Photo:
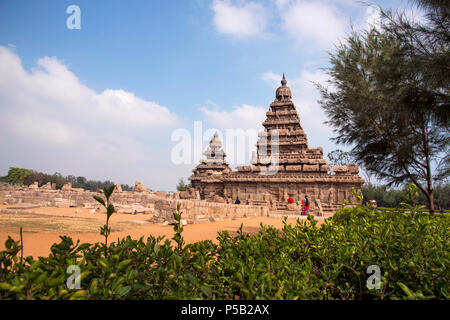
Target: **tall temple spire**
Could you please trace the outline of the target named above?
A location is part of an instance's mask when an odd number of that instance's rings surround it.
[[[282,86],[286,86],[287,82],[286,78],[285,77],[285,73],[283,73],[283,77],[281,81]]]

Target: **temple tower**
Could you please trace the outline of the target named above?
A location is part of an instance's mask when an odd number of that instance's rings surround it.
[[[209,145],[203,154],[206,158],[205,160],[201,160],[199,165],[193,170],[193,175],[188,179],[192,182],[192,187],[196,188],[200,193],[201,198],[206,199],[215,199],[214,195],[223,196],[223,182],[221,178],[222,175],[231,172],[228,164],[225,160],[226,155],[222,147],[222,143],[218,136],[217,131],[211,140],[210,139]]]
[[[257,166],[268,166],[270,158],[277,157],[277,163],[285,169],[290,169],[289,172],[301,172],[305,169],[311,169],[300,167],[303,165],[308,165],[313,164],[318,165],[316,172],[328,172],[330,168],[323,157],[323,148],[309,149],[307,137],[300,123],[300,119],[295,106],[292,100],[292,94],[290,89],[287,85],[287,81],[284,74],[280,87],[276,90],[275,101],[271,103],[269,111],[266,114],[266,119],[262,124],[265,130],[259,134],[259,139],[257,143],[257,156],[251,163]]]

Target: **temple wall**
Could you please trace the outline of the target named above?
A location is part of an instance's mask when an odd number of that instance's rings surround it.
[[[213,200],[214,196],[218,196],[223,197],[223,189],[224,191],[223,183],[211,183],[204,185],[204,186],[202,190],[202,198],[205,199],[209,200]]]
[[[233,183],[225,183],[224,191],[225,201],[235,200],[238,195],[240,200],[248,201],[250,200],[263,201],[271,200],[285,202],[291,195],[295,201],[300,201],[307,195],[312,200],[318,199],[323,203],[331,205],[337,205],[342,204],[344,199],[354,202],[356,201],[350,190],[352,186],[361,188],[358,184],[334,183],[272,183],[274,184],[266,183],[235,182]]]
[[[268,207],[271,212],[277,211],[283,215],[285,211],[289,211],[293,214],[299,214],[301,210],[301,202],[307,194],[311,203],[310,208],[310,212],[315,215],[322,216],[328,216],[333,215],[346,199],[352,204],[357,204],[357,199],[351,192],[352,187],[360,189],[362,184],[353,182],[338,182],[334,181],[324,182],[307,182],[303,183],[283,182],[263,182],[241,181],[224,182],[223,186],[223,190],[215,190],[222,195],[225,202],[231,204],[235,202],[238,196],[242,204],[249,205],[255,205]],[[206,189],[213,190],[208,187],[208,183],[201,183],[197,185],[198,190]],[[287,201],[290,195],[293,197],[295,203],[287,205]],[[206,200],[214,201],[211,197]]]

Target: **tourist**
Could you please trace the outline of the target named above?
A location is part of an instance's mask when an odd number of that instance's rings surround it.
[[[443,213],[441,214],[445,213],[445,211],[444,207],[441,207],[440,209],[440,213]]]
[[[294,200],[292,196],[290,196],[288,200],[289,205],[290,204],[294,203]]]
[[[240,204],[240,202],[239,197],[236,197],[235,205],[236,204]]]
[[[302,200],[302,215],[307,215],[309,214],[310,202],[307,195],[306,194],[305,199]]]

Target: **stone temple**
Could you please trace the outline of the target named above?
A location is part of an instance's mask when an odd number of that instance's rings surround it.
[[[225,159],[226,155],[217,134],[211,139],[208,149],[203,154],[207,157],[193,170],[193,174],[189,179],[201,198],[208,201],[234,203],[238,196],[241,204],[266,206],[275,213],[299,214],[301,201],[307,194],[311,204],[311,214],[327,216],[333,214],[342,204],[345,198],[353,204],[357,201],[351,192],[351,188],[361,189],[364,180],[358,175],[359,169],[354,163],[343,166],[334,166],[333,173],[324,156],[322,147],[314,148],[308,148],[307,134],[303,131],[297,111],[292,99],[291,91],[283,74],[281,85],[276,91],[276,97],[266,114],[267,118],[262,124],[265,129],[258,134],[257,148],[250,165],[237,167],[237,171],[232,171]],[[288,204],[287,200],[291,195],[294,199],[294,203]]]

